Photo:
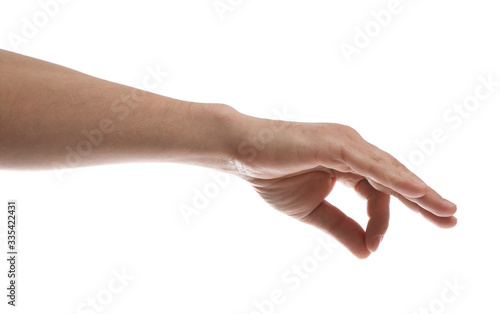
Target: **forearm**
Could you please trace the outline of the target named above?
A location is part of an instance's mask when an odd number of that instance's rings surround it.
[[[239,114],[230,107],[220,104],[204,104],[181,101],[95,78],[57,65],[0,50],[0,168],[33,168],[74,167],[121,162],[180,162],[216,168],[222,170],[231,170],[231,161],[240,136],[237,126]]]

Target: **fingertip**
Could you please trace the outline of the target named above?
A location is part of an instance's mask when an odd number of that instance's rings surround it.
[[[382,242],[383,236],[384,235],[380,235],[373,238],[367,243],[367,247],[370,252],[372,253],[376,252],[379,247],[381,242]]]
[[[446,207],[447,211],[450,215],[450,216],[456,213],[457,209],[457,205],[448,200],[443,198],[442,204]]]
[[[458,221],[456,217],[452,216],[449,219],[448,223],[441,226],[441,228],[445,229],[449,229],[454,227],[456,226]]]
[[[443,217],[451,217],[456,214],[457,210],[457,205],[441,197],[440,201],[436,202],[434,206],[426,208],[428,209],[428,210],[433,212],[436,216]]]
[[[357,258],[362,260],[368,258],[371,254],[371,252],[367,249],[365,249],[365,250],[354,253],[353,251],[353,253]]]
[[[444,217],[440,216],[437,216],[423,209],[419,211],[422,216],[430,221],[438,227],[444,229],[448,229],[454,227],[457,223],[457,218],[453,216]]]
[[[353,255],[359,259],[365,259],[370,256],[372,252],[367,247],[364,234],[360,234],[357,237],[354,233],[352,234],[353,238],[357,238],[359,239],[353,241],[351,240],[344,240],[337,238]]]

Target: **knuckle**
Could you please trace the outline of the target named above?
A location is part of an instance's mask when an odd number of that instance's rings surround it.
[[[389,155],[389,162],[391,167],[397,171],[395,172],[406,172],[407,170],[407,169],[398,159],[391,155]]]
[[[336,124],[337,129],[345,136],[346,136],[351,139],[356,139],[361,138],[360,134],[353,128],[347,125],[341,124]]]

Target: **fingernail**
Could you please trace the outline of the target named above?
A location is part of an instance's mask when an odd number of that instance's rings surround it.
[[[414,183],[416,187],[423,189],[428,187],[428,185],[423,182],[415,180],[414,179]]]
[[[456,207],[457,205],[450,201],[446,199],[443,199],[443,203],[450,207]]]
[[[378,248],[381,242],[382,242],[383,236],[379,236],[373,241],[375,242],[375,246],[372,248],[371,252],[375,252]]]

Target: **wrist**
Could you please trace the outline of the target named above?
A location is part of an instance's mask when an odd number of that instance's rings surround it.
[[[293,123],[287,121],[259,118],[238,113],[237,121],[238,135],[238,139],[233,149],[233,167],[237,175],[246,180],[251,180],[252,178],[270,175],[271,170],[278,163],[286,162],[289,157],[288,150],[293,146],[294,142],[297,138],[289,135],[293,127]]]
[[[207,149],[207,154],[216,158],[206,166],[219,170],[234,174],[239,173],[236,164],[238,157],[238,148],[246,136],[248,125],[249,116],[244,115],[229,105],[217,103],[203,104],[196,103],[191,106],[199,106],[199,114],[209,120],[209,126],[202,131],[206,142],[211,143]]]
[[[212,156],[217,156],[216,165],[211,167],[230,173],[243,178],[247,177],[249,169],[253,168],[253,164],[258,154],[263,148],[262,141],[268,140],[262,138],[268,135],[266,132],[283,122],[259,118],[243,114],[228,105],[222,104],[201,104],[195,103],[191,105],[199,108],[201,116],[209,117],[210,123],[217,131],[218,137],[217,142],[210,146],[208,150]],[[211,141],[208,137],[206,141]],[[281,129],[284,126],[280,125]]]
[[[164,127],[169,129],[164,140],[168,151],[168,161],[201,166],[231,173],[237,172],[234,165],[238,146],[244,136],[244,127],[247,117],[228,105],[217,103],[204,103],[188,102],[173,100],[167,115],[176,118],[166,119]]]

